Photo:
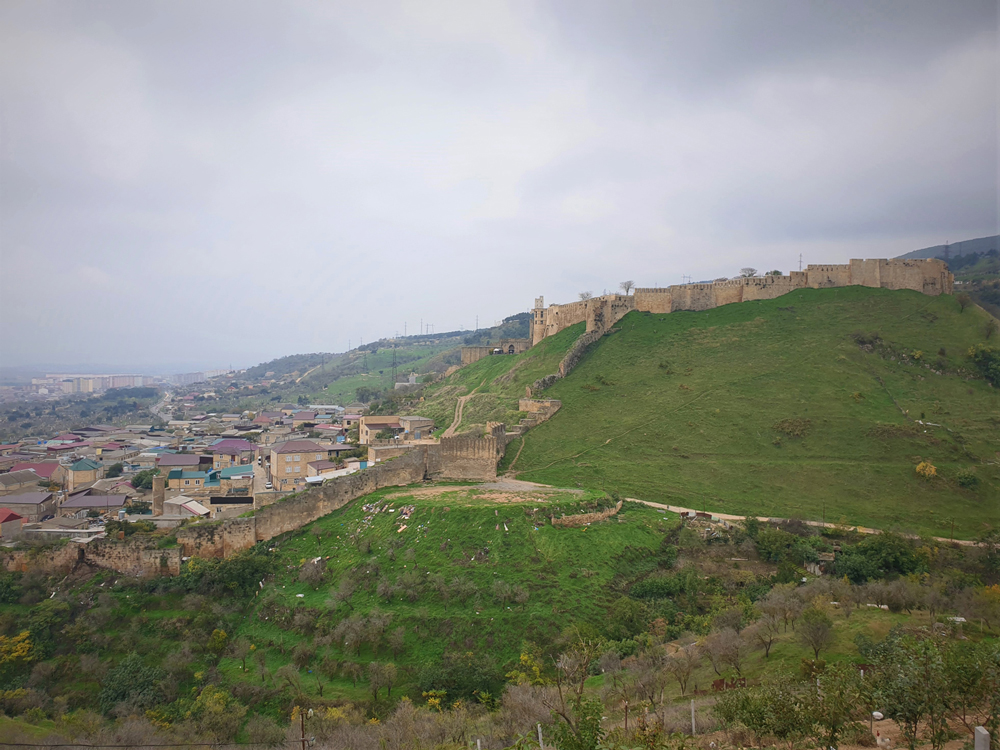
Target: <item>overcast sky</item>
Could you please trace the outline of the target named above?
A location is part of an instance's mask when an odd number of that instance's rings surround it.
[[[800,252],[806,264],[892,256],[924,246],[998,233],[998,57],[996,0],[629,2],[570,0],[552,3],[151,0],[53,2],[0,2],[0,232],[0,365],[116,363],[134,368],[244,366],[286,354],[342,349],[431,322],[437,331],[475,326],[530,308],[539,294],[549,303],[574,301],[578,292],[611,290],[624,278],[648,286],[735,275],[742,266],[797,270]]]

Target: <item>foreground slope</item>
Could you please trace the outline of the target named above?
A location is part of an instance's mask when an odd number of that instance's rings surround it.
[[[976,374],[966,351],[984,340],[987,316],[975,307],[962,310],[953,297],[855,287],[829,290],[801,290],[774,300],[736,304],[701,312],[679,312],[666,315],[631,313],[594,346],[574,372],[543,393],[564,403],[554,418],[529,432],[512,468],[518,478],[567,486],[614,490],[631,496],[713,511],[845,522],[948,536],[970,538],[1000,524],[1000,393]],[[937,468],[937,477],[923,480],[914,469],[923,461]],[[508,449],[508,465],[521,447],[517,442]]]

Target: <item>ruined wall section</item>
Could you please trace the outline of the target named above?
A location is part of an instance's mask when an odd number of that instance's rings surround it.
[[[107,539],[97,539],[84,544],[71,542],[55,548],[4,551],[0,556],[0,562],[7,571],[41,570],[51,574],[68,574],[81,565],[89,565],[112,570],[135,577],[150,577],[158,575],[178,575],[181,567],[181,548],[157,549],[157,540],[146,537],[139,537],[122,541]]]
[[[636,309],[634,297],[627,295],[612,294],[586,300],[586,332],[592,332],[596,331],[604,333],[629,312]]]
[[[740,279],[743,283],[743,292],[742,301],[773,299],[793,291],[807,286],[807,274],[803,272],[793,272],[787,276],[769,276]]]
[[[495,478],[497,466],[502,458],[507,445],[506,434],[503,426],[490,423],[491,433],[484,437],[461,436],[442,438],[437,450],[428,453],[427,476],[432,479],[485,480]]]

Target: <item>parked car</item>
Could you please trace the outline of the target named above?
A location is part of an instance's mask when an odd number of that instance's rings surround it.
[[[271,482],[269,480],[267,483],[266,481],[265,488],[266,490],[270,490],[273,489],[273,486]]]

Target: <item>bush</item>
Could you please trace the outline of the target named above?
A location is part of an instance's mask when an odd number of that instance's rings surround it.
[[[974,467],[967,467],[959,470],[956,474],[956,480],[961,487],[968,488],[975,487],[980,482]]]
[[[801,438],[806,436],[811,426],[811,420],[804,418],[791,418],[777,421],[772,427],[777,431],[784,434],[789,437]]]
[[[936,467],[926,461],[922,461],[916,466],[915,471],[919,476],[928,481],[936,477],[937,473]]]
[[[968,355],[986,380],[996,387],[1000,387],[1000,350],[980,344],[971,347],[968,351]]]
[[[99,696],[101,710],[107,715],[121,703],[132,709],[141,710],[154,707],[162,702],[163,696],[159,685],[165,674],[161,669],[146,666],[135,652],[127,656],[113,669],[109,671]]]

